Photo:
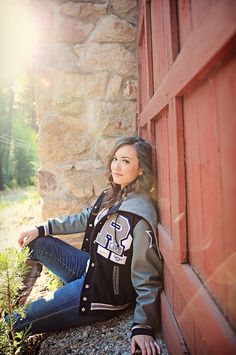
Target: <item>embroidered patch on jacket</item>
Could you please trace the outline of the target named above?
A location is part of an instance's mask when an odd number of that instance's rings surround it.
[[[105,223],[101,230],[98,234],[95,241],[98,245],[97,252],[104,257],[109,259],[114,262],[120,264],[125,264],[126,260],[126,256],[124,256],[124,252],[129,249],[130,249],[133,239],[129,233],[130,231],[130,226],[129,221],[126,217],[116,214],[109,217]]]

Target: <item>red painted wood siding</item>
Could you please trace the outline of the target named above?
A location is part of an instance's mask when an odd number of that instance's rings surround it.
[[[138,34],[137,38],[139,65],[138,130],[141,135],[151,140],[154,150],[156,172],[158,183],[158,196],[160,215],[160,222],[158,226],[159,243],[164,260],[164,291],[161,298],[163,331],[170,354],[236,354],[236,220],[235,216],[236,204],[236,33],[236,2],[232,0],[143,0],[139,2]]]
[[[188,238],[189,260],[193,268],[232,325],[236,329],[236,290],[232,287],[236,277],[235,243],[236,235],[235,211],[236,183],[236,155],[235,142],[236,124],[235,101],[234,96],[236,92],[236,77],[231,75],[236,72],[236,58],[230,61],[219,71],[212,75],[192,93],[185,96],[184,100],[186,169],[188,217]]]

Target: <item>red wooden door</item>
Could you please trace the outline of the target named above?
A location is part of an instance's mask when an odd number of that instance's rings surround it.
[[[152,142],[155,153],[155,163],[158,182],[158,202],[160,213],[160,221],[158,229],[160,247],[164,260],[164,290],[161,295],[162,325],[164,336],[171,354],[236,354],[235,330],[236,326],[236,82],[236,0],[140,0],[138,24],[139,93],[137,123],[139,133]]]

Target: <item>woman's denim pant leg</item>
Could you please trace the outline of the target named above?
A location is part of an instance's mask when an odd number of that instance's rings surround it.
[[[30,250],[30,258],[37,260],[43,264],[61,279],[66,284],[47,297],[32,302],[25,310],[25,317],[21,318],[18,314],[14,327],[16,332],[26,329],[30,326],[30,333],[33,334],[37,333],[55,331],[103,320],[106,317],[90,316],[83,316],[79,315],[81,292],[86,273],[86,268],[89,257],[88,253],[77,249],[61,240],[50,236],[45,237],[39,237],[29,244]]]
[[[89,260],[89,253],[82,251],[59,239],[51,236],[47,236],[45,237],[39,237],[29,244],[30,252],[30,258],[39,261],[61,279],[66,284],[79,278],[83,275],[86,269],[88,258]]]

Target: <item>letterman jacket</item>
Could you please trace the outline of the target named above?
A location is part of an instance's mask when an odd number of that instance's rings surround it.
[[[132,304],[135,304],[134,321],[132,327],[132,335],[143,334],[153,335],[153,328],[158,318],[159,294],[162,286],[161,281],[161,258],[156,239],[157,216],[154,207],[148,195],[131,192],[121,201],[99,215],[99,210],[106,191],[99,196],[93,208],[88,208],[74,216],[68,216],[62,219],[50,219],[44,224],[38,227],[40,236],[51,234],[56,235],[85,232],[82,247],[83,251],[89,252],[90,258],[80,300],[80,315],[97,315],[114,316]]]

